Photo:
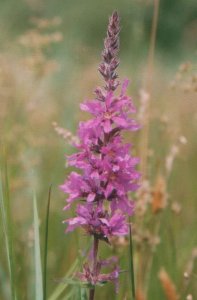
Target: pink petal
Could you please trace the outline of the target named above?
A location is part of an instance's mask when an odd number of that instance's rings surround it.
[[[128,126],[128,122],[123,118],[119,117],[113,117],[113,121],[118,125],[122,126],[123,127],[127,127]]]
[[[93,202],[95,198],[95,193],[90,193],[87,198],[87,202]]]
[[[108,133],[112,130],[111,124],[110,120],[105,120],[104,123],[103,127],[105,132]]]
[[[121,96],[124,95],[129,84],[129,80],[127,79],[126,78],[123,82],[121,92]]]
[[[63,210],[65,211],[69,209],[71,205],[70,203],[68,204],[65,206],[64,206]]]

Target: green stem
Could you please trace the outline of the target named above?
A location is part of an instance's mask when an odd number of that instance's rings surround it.
[[[153,72],[154,66],[155,46],[156,42],[156,38],[158,22],[159,12],[159,4],[160,0],[154,0],[154,8],[152,21],[151,32],[149,49],[148,56],[146,75],[146,80],[144,88],[145,90],[149,95],[151,98],[152,88]],[[144,117],[142,134],[141,143],[141,147],[140,149],[141,153],[140,158],[141,156],[141,169],[143,177],[145,179],[148,175],[147,165],[148,151],[149,136],[150,116],[150,99],[148,100]]]
[[[50,208],[51,192],[52,186],[50,186],[49,189],[47,205],[46,215],[45,228],[45,234],[44,251],[44,256],[43,273],[43,300],[46,300],[47,298],[47,264],[48,246],[48,237],[49,219],[49,212]]]
[[[97,269],[97,256],[98,250],[99,240],[98,238],[94,236],[93,252],[93,273],[94,277],[96,277]],[[90,289],[89,298],[89,300],[94,300],[95,292],[95,286],[92,286],[94,287]]]
[[[129,223],[129,250],[130,266],[130,277],[132,289],[131,292],[132,290],[132,299],[135,300],[135,285],[134,270],[133,253],[133,246],[132,237],[131,230],[131,226]]]

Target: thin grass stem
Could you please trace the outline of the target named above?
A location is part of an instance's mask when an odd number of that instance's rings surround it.
[[[38,300],[43,300],[43,284],[42,271],[41,254],[40,245],[39,226],[39,220],[38,213],[36,196],[34,194],[33,201],[34,219],[34,255],[35,273],[35,299]]]
[[[11,299],[13,300],[17,300],[16,281],[15,262],[13,246],[13,233],[12,220],[10,203],[9,186],[8,174],[5,153],[4,154],[3,172],[2,174],[0,169],[0,206],[1,210],[3,227],[4,231],[5,239],[6,250],[10,279],[11,295]]]
[[[49,187],[48,198],[46,210],[45,227],[45,233],[44,250],[43,267],[43,300],[46,300],[47,298],[47,267],[48,249],[48,241],[49,223],[49,213],[50,209],[51,195],[52,185]]]
[[[96,274],[97,270],[97,256],[98,250],[99,240],[98,238],[94,236],[93,251],[93,274]],[[94,300],[95,292],[95,285],[94,287],[90,289],[89,296],[89,300]]]
[[[134,271],[134,267],[133,250],[132,234],[131,231],[131,226],[129,223],[129,256],[130,270],[130,274],[131,288],[131,292],[132,298],[130,299],[135,300],[135,282]]]
[[[143,178],[147,178],[147,162],[148,154],[147,156],[148,150],[149,131],[150,111],[150,98],[152,91],[152,83],[154,64],[155,49],[156,39],[157,28],[158,24],[159,8],[159,0],[154,0],[153,15],[151,31],[150,40],[150,44],[149,48],[147,65],[146,76],[146,80],[144,86],[145,90],[149,95],[149,100],[147,103],[144,119],[144,120],[141,143],[141,167]]]

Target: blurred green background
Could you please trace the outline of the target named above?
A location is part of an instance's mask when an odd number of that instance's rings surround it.
[[[14,231],[14,249],[16,260],[16,276],[18,299],[34,299],[33,231],[32,227],[33,217],[33,192],[37,194],[40,223],[41,247],[43,251],[44,235],[44,221],[49,187],[52,183],[52,194],[49,229],[48,270],[48,295],[52,294],[59,284],[56,279],[62,279],[89,239],[80,232],[64,235],[64,226],[61,221],[67,217],[62,210],[65,196],[57,188],[64,180],[71,169],[65,168],[65,155],[75,150],[55,132],[53,122],[75,133],[78,121],[85,118],[79,109],[79,103],[85,99],[93,97],[93,92],[96,86],[102,83],[97,70],[101,55],[108,19],[113,10],[118,10],[121,18],[120,64],[119,71],[120,78],[128,77],[131,81],[129,90],[139,111],[144,103],[140,91],[145,88],[148,78],[147,63],[154,6],[154,1],[148,0],[99,0],[72,1],[64,0],[0,0],[0,126],[1,164],[7,161],[9,178],[12,219]],[[159,11],[152,83],[150,94],[148,168],[149,198],[153,195],[158,176],[162,176],[165,182],[168,205],[162,212],[154,215],[151,210],[151,199],[144,216],[131,220],[141,231],[144,239],[138,241],[134,236],[136,270],[139,278],[140,261],[151,261],[150,268],[145,264],[145,274],[147,271],[147,288],[137,300],[176,299],[167,297],[158,276],[160,268],[165,268],[175,286],[181,300],[191,293],[194,300],[196,291],[195,282],[197,274],[196,265],[196,214],[197,186],[196,182],[197,166],[197,107],[196,98],[197,84],[196,63],[197,6],[195,0],[162,0],[159,4]],[[119,295],[115,296],[113,285],[108,285],[96,290],[96,299],[125,299],[130,299],[130,285],[127,274],[121,275]],[[3,231],[1,229],[0,274],[0,299],[10,299],[9,279]],[[122,268],[127,270],[128,262],[128,246],[127,241],[112,248],[103,246],[102,256],[118,253]],[[144,152],[140,145],[143,137],[143,126],[141,131],[127,138],[135,145],[135,152],[139,156]],[[159,243],[153,250],[145,238],[147,231],[152,234],[157,226]],[[172,160],[173,166],[168,175],[166,164],[168,156]],[[191,274],[186,282],[183,275],[192,264]],[[65,299],[71,289],[68,288],[58,299]],[[69,299],[80,299],[75,293]]]

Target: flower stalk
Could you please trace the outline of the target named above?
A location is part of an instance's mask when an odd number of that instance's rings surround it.
[[[92,272],[94,275],[94,277],[96,277],[97,269],[97,256],[98,252],[99,240],[98,238],[94,236],[93,251],[93,268]],[[94,300],[95,291],[95,287],[94,285],[92,289],[90,289],[89,297],[89,300]]]

